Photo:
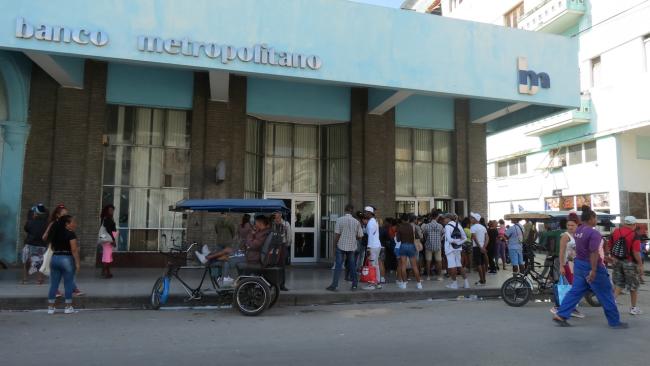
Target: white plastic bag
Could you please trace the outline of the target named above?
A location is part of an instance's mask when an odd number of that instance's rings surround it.
[[[49,276],[50,272],[50,265],[53,252],[50,245],[48,248],[44,254],[43,258],[43,262],[39,270],[40,272],[46,276]]]

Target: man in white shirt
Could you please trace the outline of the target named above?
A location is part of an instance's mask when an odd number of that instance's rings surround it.
[[[368,246],[367,246],[370,264],[375,268],[376,274],[375,283],[371,283],[367,286],[363,288],[367,290],[381,289],[382,287],[379,281],[380,272],[379,259],[381,248],[381,244],[379,236],[379,227],[375,217],[375,212],[374,208],[370,206],[366,206],[364,209],[366,218],[369,219],[366,228],[368,239]]]
[[[458,289],[458,286],[456,278],[459,270],[464,280],[464,288],[470,288],[468,279],[462,264],[461,254],[463,243],[468,239],[461,225],[456,222],[456,215],[450,213],[444,214],[445,232],[445,252],[447,259],[448,272],[452,280],[452,282],[445,287],[452,289]]]
[[[480,286],[486,286],[487,258],[487,244],[489,243],[489,239],[486,227],[480,224],[481,216],[477,213],[470,213],[470,221],[472,225],[470,229],[473,246],[473,256],[474,262],[477,266],[480,279],[475,285]]]

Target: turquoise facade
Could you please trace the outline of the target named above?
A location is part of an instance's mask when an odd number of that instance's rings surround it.
[[[443,97],[437,97],[417,95],[413,95],[396,106],[395,113],[396,125],[403,127],[443,130],[454,130],[454,102],[453,98]]]
[[[3,149],[0,173],[0,259],[12,262],[16,260],[16,242],[18,238],[18,231],[22,185],[22,176],[26,141],[29,130],[27,119],[31,64],[27,58],[20,54],[0,50],[0,78],[3,78],[8,106],[8,119],[0,122],[2,140],[1,144]]]
[[[277,120],[286,120],[301,119],[319,122],[346,122],[350,120],[350,87],[301,83],[273,79],[255,78],[247,78],[247,101],[246,105],[247,113],[263,118],[269,118]]]
[[[108,67],[106,98],[109,104],[134,105],[178,109],[191,109],[193,100],[193,85],[194,79],[192,70],[162,68],[156,67],[110,63]]]

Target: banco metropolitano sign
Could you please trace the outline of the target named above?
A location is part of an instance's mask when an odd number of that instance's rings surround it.
[[[231,45],[195,41],[188,38],[165,38],[154,36],[137,36],[137,48],[140,52],[176,55],[196,58],[205,57],[219,61],[223,64],[227,64],[237,60],[243,62],[282,67],[317,70],[322,67],[322,60],[317,56],[278,50],[264,43],[256,44],[251,47],[238,47]],[[103,47],[109,44],[109,36],[107,32],[100,30],[92,30],[84,28],[73,28],[62,26],[53,26],[45,24],[32,24],[22,17],[16,18],[15,37],[21,39],[57,43],[74,44],[83,46],[90,45],[98,47]]]

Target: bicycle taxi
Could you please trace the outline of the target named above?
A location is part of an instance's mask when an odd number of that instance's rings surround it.
[[[515,307],[524,306],[533,296],[544,297],[553,296],[554,285],[559,278],[559,261],[555,253],[555,248],[543,247],[533,241],[532,243],[524,243],[524,255],[526,266],[523,272],[513,274],[513,277],[506,280],[501,286],[501,297],[507,305]],[[569,211],[548,211],[534,212],[530,211],[504,215],[504,219],[517,221],[526,220],[536,226],[540,223],[544,224],[549,223],[558,224],[569,215]],[[612,222],[619,215],[614,215],[597,212],[597,227],[606,241],[614,224]],[[588,304],[595,307],[601,306],[594,294],[590,292],[584,297]],[[547,253],[543,264],[534,260],[537,253]],[[578,216],[582,213],[578,212]]]
[[[193,254],[193,250],[199,244],[195,242],[190,245],[173,246],[168,252],[159,252],[168,257],[167,267],[163,275],[157,279],[153,288],[150,299],[152,309],[156,310],[168,303],[170,296],[170,286],[173,279],[177,280],[188,296],[184,301],[201,300],[207,291],[217,294],[220,298],[232,301],[233,307],[237,308],[243,315],[255,316],[274,306],[279,296],[279,286],[282,269],[275,267],[265,268],[260,265],[249,265],[245,263],[237,264],[238,275],[233,283],[229,286],[221,284],[219,272],[222,268],[218,264],[212,263],[199,266],[186,266],[187,256]],[[178,213],[206,212],[211,213],[268,214],[279,211],[285,213],[289,211],[282,200],[262,199],[191,199],[177,202],[174,206],[170,206],[169,210]],[[199,284],[194,288],[181,278],[180,272],[188,270],[203,270]],[[262,256],[268,248],[266,244],[262,249]],[[234,256],[240,256],[244,253],[234,253]],[[204,282],[209,288],[204,289]]]

